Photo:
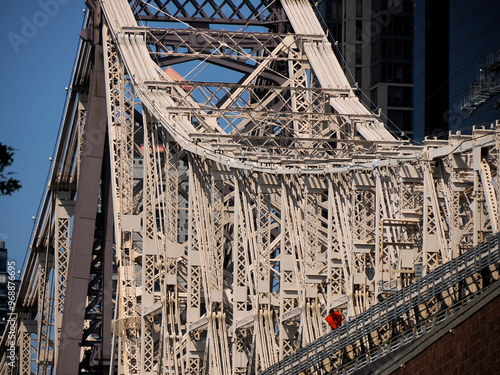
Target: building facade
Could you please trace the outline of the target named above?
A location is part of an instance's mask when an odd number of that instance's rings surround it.
[[[449,131],[470,133],[473,125],[488,125],[500,116],[500,111],[496,110],[494,105],[495,101],[487,101],[471,113],[463,107],[469,99],[472,85],[484,80],[484,71],[488,56],[497,53],[500,49],[500,3],[495,0],[478,0],[473,2],[462,0],[444,0],[440,1],[424,0],[415,0],[414,85],[414,138],[417,142],[426,136],[447,137]]]
[[[413,126],[413,2],[409,0],[390,1],[374,0],[330,0],[318,2],[318,8],[332,37],[336,41],[341,62],[348,78],[360,88],[360,97],[365,104],[375,111],[381,110],[382,118],[397,137],[403,136],[411,136]]]
[[[5,329],[8,318],[9,309],[8,304],[8,275],[7,270],[8,256],[8,252],[5,246],[5,242],[0,240],[0,337],[2,336]]]

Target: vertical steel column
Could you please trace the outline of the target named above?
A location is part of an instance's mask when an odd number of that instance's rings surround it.
[[[89,92],[89,104],[83,139],[83,144],[78,192],[79,192],[75,207],[74,227],[73,231],[70,255],[68,263],[68,273],[64,312],[61,327],[61,341],[56,368],[57,374],[77,374],[80,361],[80,347],[85,309],[79,306],[85,306],[88,285],[98,199],[99,187],[103,158],[106,124],[106,95],[103,52],[101,36],[97,29],[94,34],[94,40],[93,49],[94,55]],[[100,8],[96,6],[93,10],[93,26],[98,27],[101,23]],[[82,327],[80,330],[72,327]]]
[[[133,238],[134,232],[133,228],[122,231],[120,270],[119,275],[121,303],[118,307],[120,310],[119,318],[123,319],[123,329],[119,344],[119,375],[131,375],[140,373],[140,339],[141,335],[140,326],[140,316],[138,315],[136,290],[134,252]]]
[[[140,350],[140,362],[141,374],[147,375],[152,373],[154,361],[154,346],[152,334],[152,325],[151,318],[145,314],[145,308],[152,305],[154,301],[155,267],[155,262],[158,243],[158,238],[156,229],[157,213],[157,186],[161,182],[157,165],[157,149],[156,128],[157,124],[145,109],[144,111],[145,115],[144,134],[144,162],[143,179],[144,183],[143,196],[143,222],[142,245],[142,263],[141,272],[142,276],[141,299],[141,341],[139,346]]]
[[[324,236],[322,226],[323,221],[322,202],[321,192],[324,187],[324,181],[318,176],[304,176],[303,180],[299,182],[299,186],[304,186],[297,195],[297,204],[298,208],[296,217],[298,222],[299,234],[298,242],[302,248],[301,252],[302,261],[299,260],[301,279],[302,284],[298,289],[304,289],[301,301],[302,309],[302,316],[301,320],[302,330],[302,345],[308,344],[323,334],[323,328],[321,314],[321,309],[319,303],[319,286],[325,276],[322,270],[326,261],[324,250]]]
[[[51,288],[51,281],[53,266],[53,250],[51,246],[47,244],[42,251],[39,252],[38,259],[38,294],[37,299],[38,303],[37,352],[37,373],[42,374],[49,374],[53,366],[53,360],[54,352],[53,352],[51,335],[52,323]]]
[[[473,246],[476,246],[484,240],[484,235],[486,216],[484,213],[484,199],[485,201],[484,193],[481,182],[481,148],[476,146],[475,146],[472,151],[474,182],[473,180],[474,187],[473,210]]]
[[[449,255],[448,245],[445,239],[445,235],[441,217],[435,184],[430,165],[430,161],[424,161],[423,169],[424,189],[424,214],[423,252],[424,254],[424,268],[427,272],[442,263],[442,259],[447,259]]]
[[[200,233],[201,229],[198,226],[200,211],[194,190],[196,185],[196,177],[194,167],[196,157],[192,155],[189,159],[189,189],[190,187],[188,216],[189,224],[188,264],[188,283],[187,310],[186,314],[188,335],[187,340],[187,374],[192,375],[197,375],[201,373],[205,344],[201,339],[201,335],[199,331],[190,332],[190,323],[197,322],[200,318],[200,309],[203,303],[202,298],[204,290],[202,277]]]
[[[387,263],[389,263],[389,258],[384,248],[384,238],[383,240],[384,233],[382,213],[381,214],[382,196],[381,194],[382,190],[380,175],[380,171],[375,169],[375,189],[376,193],[375,202],[375,280],[374,278],[375,289],[374,294],[376,298],[380,292],[380,286],[383,285],[385,273],[383,272],[388,270]]]
[[[282,176],[281,187],[281,227],[280,282],[280,322],[278,334],[279,334],[279,359],[281,360],[295,351],[294,338],[297,328],[296,324],[287,322],[285,318],[286,314],[298,306],[297,276],[295,273],[295,250],[291,239],[293,230],[289,201],[290,196],[289,187],[291,183],[290,178],[286,176]]]
[[[19,366],[18,370],[20,375],[32,375],[31,367],[32,369],[32,358],[34,350],[32,343],[32,334],[36,329],[34,322],[30,323],[26,323],[26,320],[20,318],[20,326],[18,330],[19,334]]]
[[[226,323],[226,315],[224,310],[223,297],[223,288],[224,248],[225,243],[224,232],[224,226],[226,218],[224,181],[225,177],[218,168],[217,163],[212,163],[211,167],[207,166],[206,171],[210,171],[211,179],[209,198],[208,202],[209,208],[209,217],[205,218],[209,220],[210,226],[207,231],[209,238],[208,244],[209,246],[206,250],[205,260],[208,261],[206,265],[208,285],[210,289],[207,312],[208,316],[208,326],[211,362],[210,371],[214,371],[219,374],[229,375],[231,371]]]
[[[302,61],[305,57],[299,49],[299,46],[295,45],[290,48],[288,54],[289,59],[288,64],[291,92],[291,107],[294,112],[308,111],[309,107],[311,104],[310,92],[306,90],[309,86],[308,75],[308,70],[311,75],[309,64]],[[293,122],[293,134],[297,137],[312,137],[311,121],[305,116],[304,117],[295,119]]]
[[[367,255],[375,253],[376,211],[376,202],[377,196],[373,179],[373,174],[362,171],[353,174],[352,183],[352,199],[353,215],[351,216],[352,226],[354,235],[353,240],[353,250],[352,257],[354,269],[352,273],[353,301],[356,315],[360,313],[368,306],[368,302],[366,285],[367,281],[366,269]],[[383,200],[378,203],[383,204]]]
[[[464,190],[461,185],[458,176],[459,171],[456,167],[456,159],[453,155],[448,158],[449,177],[448,175],[448,187],[449,196],[444,198],[449,200],[449,216],[448,220],[450,231],[449,235],[450,241],[450,246],[452,258],[459,256],[461,252],[461,241],[463,233],[463,224],[461,216],[464,214],[460,212],[461,197],[464,193]],[[459,160],[462,161],[462,160],[459,156]]]
[[[71,218],[74,214],[74,208],[75,202],[71,200],[70,192],[59,192],[56,202],[55,223],[55,231],[56,235],[55,242],[55,260],[56,264],[55,269],[55,322],[54,343],[55,361],[57,364],[60,337],[67,283],[68,262],[70,247],[70,235],[71,231],[70,224]]]
[[[347,297],[345,294],[345,277],[341,243],[342,233],[339,228],[338,217],[339,214],[336,209],[336,191],[333,182],[334,175],[330,174],[326,176],[326,180],[328,191],[327,203],[328,217],[327,262],[328,271],[327,280],[327,291],[326,312],[332,308],[336,308],[347,301]]]
[[[159,173],[157,181],[158,187],[160,216],[162,245],[158,254],[162,259],[163,272],[161,274],[163,309],[162,321],[164,334],[163,343],[163,360],[166,373],[184,373],[184,362],[181,358],[183,349],[181,337],[180,305],[178,279],[179,270],[178,265],[179,260],[184,256],[184,246],[178,243],[179,226],[178,222],[179,202],[179,171],[178,148],[175,143],[171,142],[167,131],[159,127],[158,134],[162,142],[156,146],[157,166]],[[161,156],[160,150],[164,150]]]
[[[251,349],[247,344],[246,330],[237,327],[237,323],[243,319],[248,317],[248,272],[246,256],[248,249],[248,242],[245,235],[245,228],[246,224],[243,212],[242,194],[244,194],[243,177],[236,169],[233,173],[234,195],[233,244],[232,251],[233,273],[233,323],[232,332],[233,336],[232,353],[232,359],[233,375],[246,374],[248,363],[248,355],[244,352]]]
[[[336,213],[334,215],[338,242],[340,249],[340,254],[342,261],[343,272],[344,276],[342,281],[347,299],[347,315],[350,316],[354,315],[354,301],[353,280],[355,269],[353,255],[353,245],[354,231],[351,223],[353,214],[352,202],[352,177],[349,173],[348,175],[337,174],[336,182],[333,186],[334,196],[331,201],[332,207],[332,212]]]
[[[137,316],[136,307],[136,286],[134,270],[133,245],[134,233],[140,233],[140,217],[137,212],[133,188],[134,184],[133,177],[134,131],[134,96],[133,85],[127,76],[121,58],[106,26],[103,26],[103,38],[105,42],[104,56],[106,61],[107,111],[108,123],[111,185],[112,189],[112,206],[114,213],[114,222],[116,245],[116,254],[119,275],[116,300],[115,313],[118,323],[111,340],[114,348],[112,366],[120,374],[136,371],[139,361],[134,356],[139,354],[136,349],[137,327],[135,320]],[[137,194],[137,198],[140,202],[142,198]]]
[[[263,368],[271,365],[278,361],[278,347],[274,337],[274,322],[273,311],[271,307],[272,300],[271,279],[271,224],[272,220],[271,215],[271,196],[268,192],[264,192],[263,184],[267,176],[259,173],[254,173],[248,186],[250,189],[247,193],[248,199],[253,198],[252,205],[247,204],[246,207],[249,211],[251,224],[249,228],[251,238],[254,236],[251,247],[253,255],[253,263],[256,267],[255,282],[255,290],[256,302],[254,308],[255,310],[254,332],[257,336],[257,340],[255,344],[256,362]],[[248,192],[252,192],[251,196]]]
[[[111,166],[111,157],[108,145],[105,145],[102,177],[102,198],[103,220],[102,263],[103,261],[102,270],[103,274],[101,284],[101,307],[100,305],[102,323],[100,331],[102,344],[100,351],[100,358],[98,358],[103,373],[108,374],[111,361],[112,351],[112,339],[110,330],[113,312],[113,275],[114,253],[114,209]],[[109,136],[106,136],[107,143],[110,142]]]

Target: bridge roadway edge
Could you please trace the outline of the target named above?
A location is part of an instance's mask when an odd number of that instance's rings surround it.
[[[450,319],[446,320],[438,325],[432,334],[425,335],[413,342],[395,351],[392,355],[386,356],[353,373],[353,375],[387,375],[392,374],[396,375],[445,374],[463,374],[467,373],[482,374],[489,374],[500,373],[500,313],[500,281],[495,281],[471,303]],[[485,352],[490,353],[486,358]]]

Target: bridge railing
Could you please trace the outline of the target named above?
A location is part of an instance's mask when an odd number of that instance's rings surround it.
[[[463,309],[465,305],[476,301],[479,295],[485,292],[488,288],[482,288],[472,293],[434,314],[424,319],[416,321],[413,325],[394,335],[388,340],[365,351],[356,354],[354,358],[336,367],[330,365],[329,371],[316,371],[308,372],[309,375],[318,375],[328,373],[328,375],[335,375],[340,374],[344,375],[353,374],[358,370],[367,366],[407,345],[421,337],[432,332],[436,332],[437,327],[445,321],[453,318],[457,312]],[[323,365],[322,369],[326,368]]]
[[[260,375],[275,375],[279,374],[296,375],[330,358],[335,354],[355,343],[370,334],[387,325],[421,305],[491,265],[499,262],[499,243],[500,235],[496,234],[478,246],[430,272],[424,277],[396,292],[391,296],[346,323],[337,329],[327,334],[283,360],[263,371]]]

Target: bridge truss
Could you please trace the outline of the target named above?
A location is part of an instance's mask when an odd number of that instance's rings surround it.
[[[305,0],[204,0],[88,0],[88,16],[81,43],[52,173],[15,306],[16,315],[1,343],[1,374],[9,374],[9,347],[15,348],[17,374],[257,374],[329,331],[323,319],[331,307],[341,311],[346,319],[362,312],[398,288],[473,247],[498,230],[498,177],[500,140],[496,128],[474,130],[471,135],[452,134],[447,141],[429,140],[417,147],[392,136],[379,119],[359,102],[336,58],[310,3]]]

